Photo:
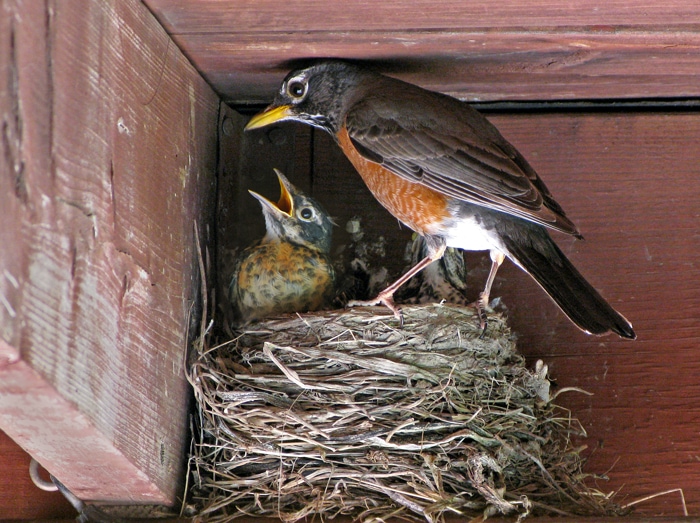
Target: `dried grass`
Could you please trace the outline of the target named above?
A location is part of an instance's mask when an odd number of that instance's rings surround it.
[[[206,521],[223,523],[241,515],[270,516],[289,522],[312,516],[328,518],[343,514],[369,522],[390,518],[434,522],[451,515],[529,514],[612,515],[622,511],[609,497],[585,486],[581,459],[569,436],[584,434],[579,423],[551,403],[546,367],[539,362],[534,373],[526,368],[503,319],[493,315],[483,340],[471,308],[432,305],[405,307],[403,328],[383,309],[358,309],[289,316],[262,322],[223,345],[209,348],[210,339],[200,339],[189,377],[195,391],[199,421],[190,467],[194,474],[191,498]]]

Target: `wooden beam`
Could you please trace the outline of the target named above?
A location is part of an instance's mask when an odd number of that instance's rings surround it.
[[[365,61],[379,71],[425,87],[471,101],[520,100],[623,99],[699,96],[700,38],[698,32],[653,32],[633,31],[617,33],[541,30],[530,31],[518,29],[511,32],[491,31],[426,31],[418,33],[403,31],[336,33],[230,33],[173,35],[175,40],[193,59],[202,73],[227,101],[234,103],[269,103],[290,67],[287,62],[302,58],[340,57]]]
[[[301,5],[274,0],[231,2],[207,0],[145,0],[179,45],[225,101],[232,103],[268,103],[293,60],[324,57],[346,58],[367,61],[381,71],[422,86],[473,101],[662,98],[700,97],[700,10],[693,0],[675,0],[670,5],[641,7],[627,0],[602,3],[589,0],[574,3],[563,0],[540,0],[525,3],[515,0],[502,2],[447,0],[442,2],[395,0],[388,2],[331,2],[316,0]]]
[[[13,439],[20,442],[30,454],[38,456],[59,474],[71,479],[71,491],[78,492],[79,497],[92,500],[104,498],[104,485],[110,485],[110,500],[130,500],[136,492],[142,502],[164,502],[163,493],[147,474],[131,463],[128,458],[113,445],[88,417],[53,388],[49,382],[24,360],[2,369],[2,394],[0,398],[0,425],[7,428]],[[51,458],[44,457],[50,453]]]
[[[0,355],[0,427],[83,500],[173,503],[180,490],[187,437],[187,407],[190,393],[183,373],[190,313],[197,317],[200,292],[194,237],[198,233],[205,248],[211,242],[215,176],[218,100],[141,2],[64,1],[52,3],[5,1],[0,24],[0,83],[0,113],[3,135],[0,141],[0,208],[4,214],[0,240]]]
[[[590,27],[608,31],[615,26],[671,27],[676,26],[691,27],[698,24],[698,4],[691,0],[671,0],[662,4],[647,3],[642,7],[628,0],[611,0],[604,3],[594,0],[583,0],[573,3],[563,0],[532,0],[526,3],[518,0],[505,0],[495,3],[489,0],[441,0],[438,4],[433,0],[389,0],[379,3],[357,0],[327,2],[323,0],[308,0],[302,4],[285,3],[278,0],[239,0],[235,1],[207,0],[145,0],[146,4],[156,13],[166,29],[172,34],[201,33],[288,31],[308,32],[329,31],[381,31],[397,29],[418,30],[449,30],[470,28],[551,27]]]

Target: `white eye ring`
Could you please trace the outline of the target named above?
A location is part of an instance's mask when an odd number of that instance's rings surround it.
[[[304,99],[307,93],[308,88],[308,84],[304,79],[298,78],[293,78],[288,81],[286,88],[286,93],[288,97],[296,101],[300,101]]]
[[[305,221],[310,221],[314,219],[315,217],[315,213],[312,207],[303,207],[297,211],[299,218]]]

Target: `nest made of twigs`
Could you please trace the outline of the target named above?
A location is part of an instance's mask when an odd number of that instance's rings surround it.
[[[572,434],[583,435],[581,424],[551,403],[546,367],[539,362],[535,371],[527,370],[503,318],[491,315],[484,337],[471,308],[439,305],[405,307],[403,327],[384,309],[360,309],[288,316],[259,323],[228,343],[211,348],[201,339],[188,376],[195,390],[200,424],[191,461],[194,478],[191,498],[207,521],[222,522],[244,515],[272,516],[288,522],[316,514],[328,519],[341,514],[367,521],[393,517],[421,521],[442,521],[446,515],[541,514],[611,515],[622,512],[608,497],[585,486],[581,458],[569,439]]]

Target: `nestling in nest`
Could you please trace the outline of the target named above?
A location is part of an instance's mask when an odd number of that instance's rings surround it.
[[[259,323],[231,342],[211,349],[202,339],[189,378],[195,390],[200,420],[191,467],[194,473],[193,499],[206,521],[223,522],[243,515],[272,516],[288,522],[316,514],[328,519],[340,514],[367,521],[395,518],[434,522],[450,516],[553,514],[610,515],[622,512],[610,499],[583,484],[582,461],[568,436],[583,433],[581,426],[551,403],[546,368],[540,362],[535,373],[526,369],[503,319],[492,316],[484,339],[472,309],[465,307],[429,305],[404,307],[405,323],[401,329],[385,309],[370,308],[286,316]]]

